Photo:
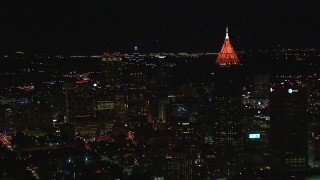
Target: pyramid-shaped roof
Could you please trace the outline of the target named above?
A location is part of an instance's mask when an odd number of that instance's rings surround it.
[[[228,34],[228,26],[226,29],[226,36],[224,42],[224,43],[220,52],[216,60],[215,64],[222,66],[237,65],[241,64],[240,63],[239,59],[231,44]]]

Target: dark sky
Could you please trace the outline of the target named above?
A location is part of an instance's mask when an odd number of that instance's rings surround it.
[[[145,51],[206,51],[215,52],[220,50],[224,36],[225,26],[229,25],[232,42],[236,49],[240,50],[276,47],[279,43],[283,46],[292,48],[297,47],[320,47],[320,9],[315,0],[288,1],[280,0],[180,0],[1,0],[0,5],[0,46],[1,50],[14,49],[45,51],[100,51],[104,50],[113,51],[126,51],[136,44],[142,46]]]

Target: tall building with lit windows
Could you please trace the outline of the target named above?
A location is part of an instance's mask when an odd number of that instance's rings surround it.
[[[220,164],[216,166],[219,168],[219,176],[230,177],[237,177],[242,172],[243,160],[243,128],[241,110],[241,100],[242,78],[240,70],[240,61],[230,42],[229,36],[227,27],[226,31],[226,35],[223,46],[215,62],[216,66],[214,77],[214,96],[212,100],[213,112],[212,111],[213,121],[211,125],[213,134],[214,145],[217,151],[217,160]]]
[[[92,87],[92,83],[85,81],[78,81],[75,83],[67,83],[65,89],[66,87],[66,112],[67,118],[69,122],[77,121],[90,120],[93,116],[94,111],[94,107],[93,94],[91,89]]]
[[[101,84],[97,84],[97,86],[95,89],[95,96],[96,104],[99,105],[99,102],[109,102],[105,104],[113,104],[113,108],[102,108],[96,107],[96,115],[100,114],[100,118],[98,116],[96,117],[105,121],[111,119],[122,122],[126,122],[126,107],[125,96],[124,85],[125,81],[124,74],[125,64],[121,57],[120,53],[117,52],[112,54],[106,53],[102,59],[101,65],[102,77]],[[110,115],[110,110],[112,112]]]
[[[138,48],[139,47],[135,46],[132,54],[129,58],[127,62],[127,67],[125,76],[126,78],[126,87],[127,113],[128,116],[127,119],[129,127],[133,128],[137,128],[142,126],[146,122],[147,118],[147,106],[148,102],[146,99],[147,85],[147,81],[145,73],[145,68],[146,68],[144,59],[140,53]]]
[[[16,126],[14,122],[13,116],[13,112],[12,108],[8,105],[1,105],[0,108],[0,134],[9,135],[13,135],[15,131],[15,126]]]
[[[273,158],[273,164],[272,168],[276,174],[282,175],[285,179],[292,176],[300,177],[303,176],[307,169],[308,157],[308,150],[307,127],[308,118],[307,111],[307,95],[308,91],[307,84],[303,82],[303,78],[300,76],[284,75],[275,77],[271,85],[270,105],[271,115],[271,135],[270,139],[271,145],[271,154]]]
[[[191,180],[193,176],[193,171],[192,166],[193,168],[193,163],[191,159],[182,154],[174,153],[170,153],[172,154],[168,154],[165,158],[165,167],[166,177],[169,179],[176,179],[187,180]]]
[[[134,46],[133,53],[129,56],[129,60],[132,61],[139,62],[144,60],[144,58],[142,54],[141,55],[140,50],[138,46],[136,46],[138,45]]]

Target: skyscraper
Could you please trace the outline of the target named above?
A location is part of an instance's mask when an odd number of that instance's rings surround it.
[[[285,75],[276,77],[271,86],[271,96],[270,100],[271,116],[271,145],[273,160],[273,164],[272,168],[275,172],[277,174],[285,176],[293,176],[302,175],[307,169],[307,153],[308,155],[307,142],[307,91],[306,84],[301,81],[301,76],[289,76]]]
[[[126,109],[124,89],[124,79],[125,81],[124,74],[125,64],[122,59],[120,53],[117,52],[111,55],[105,52],[105,56],[102,60],[101,64],[101,68],[103,76],[101,83],[103,88],[95,87],[96,93],[95,99],[98,101],[109,101],[114,103],[114,108],[111,108],[114,113],[114,118],[119,121],[125,122],[126,118]],[[100,107],[101,118],[106,119],[110,118]]]
[[[230,42],[227,27],[226,31],[226,35],[223,46],[216,60],[215,64],[217,65],[214,77],[214,88],[213,109],[213,131],[213,138],[218,154],[218,161],[221,175],[235,177],[240,174],[243,160],[242,158],[243,142],[243,133],[241,113],[241,83],[240,62]]]
[[[135,62],[143,61],[144,59],[143,55],[141,54],[138,46],[136,46],[138,45],[134,46],[133,53],[129,56],[129,60],[132,61],[137,61]]]
[[[133,52],[133,54],[129,57],[129,61],[127,63],[126,80],[126,84],[127,84],[126,88],[128,107],[128,119],[129,127],[140,127],[143,125],[142,124],[146,123],[146,114],[147,116],[146,108],[147,102],[145,97],[146,95],[147,88],[147,84],[145,72],[145,68],[146,68],[144,59],[140,53],[139,54],[139,50],[137,46],[135,46]]]
[[[69,122],[84,120],[89,120],[93,115],[93,98],[92,100],[93,95],[91,89],[92,85],[90,82],[84,81],[78,81],[75,83],[67,83],[66,86],[66,111],[67,118]]]
[[[168,154],[165,158],[165,164],[166,174],[167,178],[172,179],[191,180],[192,178],[192,160],[184,155],[182,154],[174,153],[170,153],[172,154]]]

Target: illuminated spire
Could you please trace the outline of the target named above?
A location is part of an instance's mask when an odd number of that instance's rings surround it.
[[[239,59],[231,44],[229,37],[228,30],[228,25],[226,28],[226,36],[224,42],[224,43],[220,52],[218,55],[218,56],[215,63],[216,64],[220,66],[226,66],[235,65],[239,65],[240,63]]]
[[[228,25],[226,28],[226,35],[225,39],[229,39],[228,30]]]

